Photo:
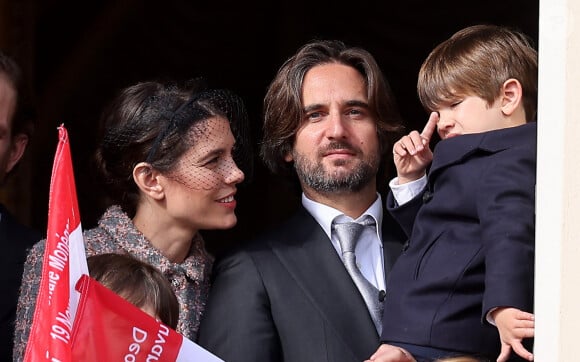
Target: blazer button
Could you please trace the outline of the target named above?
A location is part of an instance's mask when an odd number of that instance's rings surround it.
[[[433,193],[427,190],[428,191],[425,191],[422,197],[423,204],[424,203],[428,203],[433,197]]]

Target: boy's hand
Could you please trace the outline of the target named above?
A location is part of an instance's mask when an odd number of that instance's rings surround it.
[[[534,315],[515,308],[505,307],[501,307],[492,312],[491,316],[494,320],[500,334],[501,346],[501,352],[496,362],[502,362],[507,361],[512,350],[526,360],[533,361],[533,354],[526,350],[522,344],[523,338],[532,338],[534,335]]]
[[[377,350],[369,359],[363,362],[416,362],[412,355],[404,349],[402,348],[387,344],[382,344]]]
[[[429,145],[430,140],[436,128],[439,117],[438,113],[432,112],[426,125],[422,132],[414,131],[410,132],[407,136],[404,136],[394,144],[393,153],[394,162],[397,170],[397,175],[399,184],[403,184],[412,181],[416,180],[423,176],[427,167],[432,160],[433,155]]]

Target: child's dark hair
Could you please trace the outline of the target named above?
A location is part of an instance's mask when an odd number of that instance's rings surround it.
[[[191,134],[190,130],[215,116],[222,116],[228,120],[236,141],[236,148],[234,158],[239,167],[244,169],[244,174],[249,177],[251,173],[251,157],[248,127],[245,107],[240,97],[226,90],[214,90],[206,89],[202,79],[197,79],[184,83],[151,81],[143,82],[130,86],[120,91],[117,96],[108,106],[102,114],[100,127],[101,139],[95,154],[95,160],[99,176],[113,201],[121,206],[130,217],[134,216],[140,195],[138,187],[133,178],[133,168],[140,162],[147,162],[155,169],[163,173],[169,172],[177,165],[180,158],[200,139],[207,136],[203,131]]]
[[[131,303],[140,308],[147,306],[152,306],[158,318],[164,323],[176,330],[179,316],[179,304],[171,285],[165,276],[156,268],[127,254],[106,253],[92,256],[87,258],[89,272],[90,276]]]

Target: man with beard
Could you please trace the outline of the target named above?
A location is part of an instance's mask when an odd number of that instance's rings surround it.
[[[302,189],[302,208],[288,221],[219,260],[215,263],[213,284],[201,324],[198,343],[227,362],[309,362],[359,362],[368,358],[378,347],[382,299],[385,294],[385,278],[403,247],[404,239],[400,230],[383,210],[383,202],[377,188],[377,183],[387,184],[382,176],[389,159],[392,138],[400,126],[400,119],[389,87],[372,55],[363,49],[348,47],[340,41],[314,41],[305,45],[283,64],[269,88],[264,101],[264,140],[260,155],[273,173],[296,172]],[[349,269],[336,225],[348,221],[366,225],[359,228],[355,252],[357,264]]]

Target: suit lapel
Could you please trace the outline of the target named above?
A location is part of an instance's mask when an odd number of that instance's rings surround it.
[[[407,237],[400,225],[395,221],[388,211],[383,212],[382,229],[382,235],[385,279],[388,279],[388,276],[393,267],[396,260],[401,253],[403,246],[407,239]]]
[[[440,141],[435,147],[434,152],[433,162],[430,169],[430,174],[436,173],[437,171],[450,165],[458,162],[477,151],[482,138],[481,134],[467,134],[459,137],[456,137]]]
[[[352,349],[355,356],[367,355],[369,350],[374,350],[378,344],[378,335],[364,302],[354,283],[345,268],[327,236],[311,215],[301,208],[297,215],[287,225],[288,229],[281,234],[282,242],[272,245],[274,252],[313,305],[326,320],[336,331],[338,336]],[[281,250],[286,244],[292,247],[292,253]]]
[[[520,144],[524,140],[528,140],[536,134],[536,122],[531,122],[523,125],[509,128],[505,128],[481,133],[467,134],[445,140],[441,140],[435,147],[433,161],[430,172],[432,174],[436,172],[440,169],[461,161],[479,150],[491,153],[497,152],[512,147],[516,144]]]

